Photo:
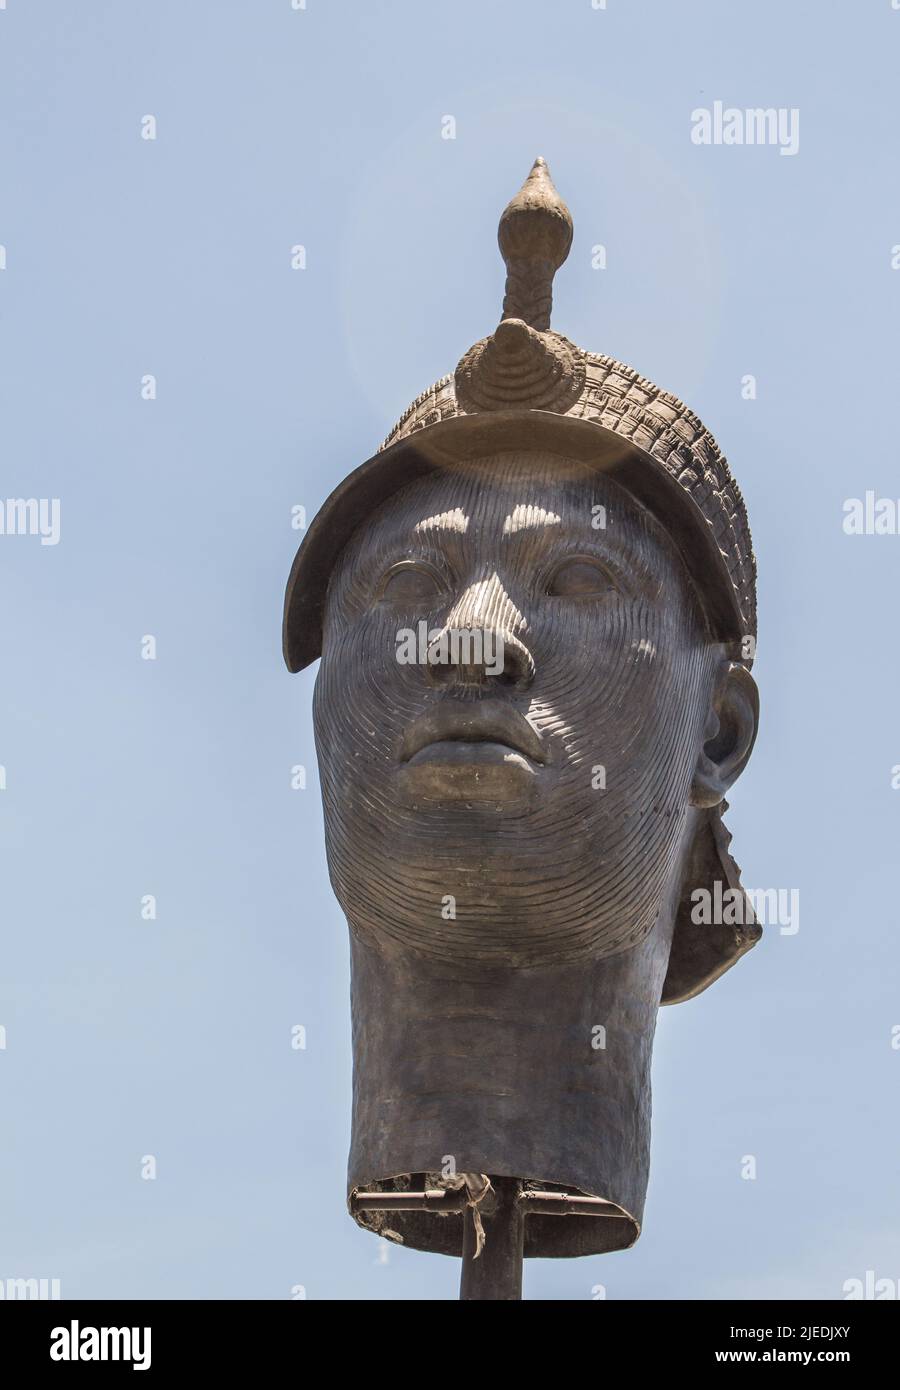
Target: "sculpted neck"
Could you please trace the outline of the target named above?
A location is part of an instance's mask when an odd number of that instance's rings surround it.
[[[639,1233],[648,1176],[650,1125],[650,1064],[657,1012],[667,965],[673,921],[669,904],[654,929],[639,946],[606,959],[526,969],[460,966],[370,944],[351,926],[354,1101],[348,1188],[423,1186],[425,1174],[471,1171],[571,1189],[616,1203],[629,1219],[535,1216],[528,1221],[526,1254],[587,1254],[631,1245]],[[455,1253],[459,1222],[426,1214],[391,1214],[390,1227],[413,1247]],[[384,1225],[380,1213],[363,1224]]]

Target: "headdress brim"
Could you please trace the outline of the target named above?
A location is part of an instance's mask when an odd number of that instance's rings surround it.
[[[299,672],[320,656],[327,589],[335,564],[351,536],[382,502],[411,482],[430,473],[477,462],[479,458],[519,449],[538,450],[585,463],[607,474],[656,517],[677,546],[706,617],[711,640],[739,644],[744,636],[744,625],[728,567],[708,521],[671,473],[653,456],[619,434],[591,420],[537,410],[507,410],[449,418],[413,432],[368,459],[339,484],[316,514],[296,555],[287,584],[283,624],[283,653],[289,671]]]

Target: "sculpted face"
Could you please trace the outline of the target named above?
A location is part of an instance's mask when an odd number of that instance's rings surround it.
[[[314,712],[330,869],[335,891],[356,933],[385,952],[417,952],[440,960],[524,966],[607,956],[634,945],[651,932],[678,865],[691,814],[691,785],[705,742],[717,732],[709,714],[721,654],[707,636],[698,604],[674,546],[658,522],[604,475],[541,453],[501,455],[414,482],[386,501],[352,537],[330,583]],[[424,630],[479,633],[483,648],[446,645],[444,664],[412,662],[405,632]]]

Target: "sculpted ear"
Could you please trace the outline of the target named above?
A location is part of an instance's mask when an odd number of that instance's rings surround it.
[[[705,731],[705,740],[700,752],[691,788],[691,804],[696,807],[711,808],[720,804],[729,788],[741,773],[748,760],[756,738],[759,716],[759,699],[757,686],[749,671],[739,663],[725,663],[714,694]]]

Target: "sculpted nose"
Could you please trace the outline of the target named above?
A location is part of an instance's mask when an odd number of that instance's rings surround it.
[[[524,627],[524,619],[507,594],[497,575],[469,586],[448,614],[440,635],[430,646],[427,673],[431,682],[438,685],[489,685],[495,683],[524,689],[531,684],[535,673],[534,660],[528,647],[518,634]]]

